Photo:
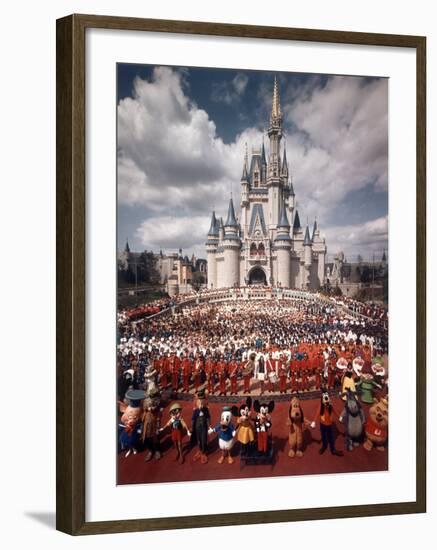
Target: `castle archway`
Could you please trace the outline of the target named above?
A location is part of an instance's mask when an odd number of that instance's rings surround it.
[[[266,285],[267,283],[266,275],[264,271],[261,267],[257,266],[255,266],[249,273],[248,279],[249,281],[249,285]]]

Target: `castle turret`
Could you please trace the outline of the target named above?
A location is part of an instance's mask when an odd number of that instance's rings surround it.
[[[205,243],[207,255],[207,271],[208,269],[207,278],[207,284],[208,288],[217,288],[217,270],[216,257],[217,249],[219,241],[219,228],[215,214],[214,210],[211,219],[211,223],[210,228],[208,233],[207,242]]]
[[[224,237],[224,227],[223,218],[221,217],[217,224],[219,239],[220,244],[221,243]]]
[[[282,287],[289,288],[290,286],[290,275],[291,269],[290,252],[291,248],[290,227],[287,217],[285,206],[283,204],[281,211],[279,222],[277,228],[277,233],[274,242],[274,247],[276,252],[277,262],[277,284]]]
[[[315,239],[316,238],[320,236],[320,232],[318,228],[317,221],[315,218],[313,226],[312,239],[313,243]]]
[[[248,163],[247,144],[244,158],[243,169],[241,180],[241,187],[242,185],[241,194],[241,208],[247,206],[249,199],[248,200],[249,194],[249,180],[248,167]]]
[[[261,180],[264,185],[266,183],[267,175],[267,163],[265,149],[264,142],[264,138],[262,142],[261,159]]]
[[[221,276],[220,286],[227,287],[231,287],[239,284],[239,266],[241,242],[238,233],[238,223],[235,216],[235,214],[232,197],[229,202],[228,213],[226,221],[224,225],[224,233],[222,245],[223,247],[223,259],[226,267]]]
[[[323,285],[325,280],[325,273],[326,251],[326,246],[324,238],[321,237],[320,233],[320,229],[318,225],[317,220],[315,220],[313,225],[312,236],[312,250],[313,254],[317,259],[317,285]]]
[[[289,190],[288,194],[289,198],[288,200],[288,204],[291,215],[292,215],[295,207],[295,193],[292,181],[292,176],[290,172],[289,175],[290,178],[289,183]]]
[[[305,265],[306,265],[310,266],[312,262],[312,241],[309,232],[309,228],[307,224],[303,244],[305,252],[304,253],[305,261]]]
[[[299,215],[298,211],[296,209],[296,213],[294,218],[293,227],[293,233],[297,233],[302,231]]]
[[[284,144],[284,150],[282,164],[281,171],[281,175],[285,178],[286,182],[288,182],[288,178],[289,172],[287,159],[286,154],[286,148]]]
[[[302,288],[306,289],[310,289],[310,273],[312,261],[312,241],[310,235],[309,228],[307,224],[304,238],[303,245],[304,252],[303,253],[304,266],[303,275]]]

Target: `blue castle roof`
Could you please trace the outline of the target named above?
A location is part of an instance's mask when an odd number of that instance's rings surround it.
[[[213,211],[212,214],[210,228],[208,232],[208,236],[218,236],[219,233],[217,221],[215,214],[215,211]]]
[[[225,227],[238,227],[237,221],[236,220],[233,202],[232,197],[229,202],[228,212],[227,219],[225,225]]]

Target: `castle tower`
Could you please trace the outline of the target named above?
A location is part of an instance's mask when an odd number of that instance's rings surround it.
[[[268,196],[269,209],[267,222],[271,235],[276,228],[279,221],[280,208],[282,200],[281,175],[280,143],[282,136],[282,114],[281,110],[278,86],[276,77],[275,76],[272,103],[272,107],[268,132],[270,143],[269,157],[267,178]]]
[[[306,227],[305,235],[303,243],[304,252],[303,257],[304,262],[303,281],[302,288],[306,289],[310,288],[310,273],[312,261],[312,241],[310,237],[308,224]]]
[[[214,212],[213,210],[210,228],[208,233],[207,242],[205,243],[207,255],[208,268],[207,279],[207,285],[208,289],[217,288],[217,266],[216,259],[217,249],[219,241],[219,225]]]
[[[243,235],[247,235],[248,219],[249,191],[248,161],[247,144],[246,145],[245,156],[243,166],[243,171],[241,179],[241,207],[242,217],[241,221],[243,233]]]
[[[238,235],[238,224],[235,215],[234,207],[232,197],[229,202],[227,219],[224,225],[224,232],[222,244],[223,250],[223,254],[224,268],[220,278],[220,286],[225,287],[232,287],[239,284],[240,278],[239,269],[241,241]]]
[[[277,228],[277,234],[274,241],[274,248],[276,252],[277,260],[277,279],[276,284],[281,287],[290,288],[290,276],[291,264],[290,260],[291,240],[289,232],[290,232],[290,226],[287,218],[285,206],[283,205],[281,209],[280,219]]]
[[[272,105],[267,133],[269,142],[265,144],[263,139],[258,149],[252,148],[249,157],[246,143],[240,183],[240,196],[241,214],[238,224],[235,214],[233,200],[229,201],[226,223],[221,219],[212,221],[207,243],[208,261],[208,287],[231,287],[235,285],[269,284],[295,288],[318,288],[324,281],[326,246],[315,221],[311,237],[309,227],[302,229],[293,182],[292,170],[289,165],[285,143],[281,145],[283,134],[283,120],[277,78],[273,84]]]
[[[326,250],[326,246],[325,241],[320,234],[320,230],[316,219],[314,222],[312,235],[313,251],[317,258],[317,279],[320,286],[324,285],[325,281]]]

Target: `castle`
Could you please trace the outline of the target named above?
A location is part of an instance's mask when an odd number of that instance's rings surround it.
[[[226,222],[219,220],[213,212],[206,243],[208,274],[207,285],[209,289],[258,284],[301,289],[316,289],[325,283],[325,262],[327,247],[315,220],[311,234],[308,225],[303,229],[297,209],[291,174],[287,160],[285,146],[281,148],[282,130],[282,117],[278,85],[275,77],[274,83],[271,116],[267,133],[269,140],[269,154],[267,160],[264,141],[260,150],[252,150],[250,164],[246,148],[241,179],[241,215],[237,221],[232,197],[230,198]]]

